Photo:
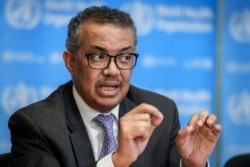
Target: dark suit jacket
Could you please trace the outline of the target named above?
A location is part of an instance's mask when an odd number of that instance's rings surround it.
[[[81,117],[73,96],[72,89],[72,81],[61,86],[56,90],[47,98],[39,102],[30,105],[14,113],[9,120],[9,127],[11,132],[12,152],[14,160],[10,166],[13,167],[21,167],[19,166],[31,167],[94,167],[96,164],[89,139],[87,133],[86,128]],[[153,133],[145,150],[131,166],[134,167],[175,167],[179,166],[180,158],[174,142],[177,132],[180,127],[178,115],[175,103],[171,100],[163,96],[137,88],[131,85],[128,93],[124,100],[120,103],[119,116],[120,117],[141,103],[147,103],[156,106],[164,115],[164,119],[160,126]]]

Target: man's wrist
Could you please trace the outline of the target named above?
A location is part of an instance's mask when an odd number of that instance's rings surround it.
[[[127,161],[126,163],[126,159],[125,161],[124,158],[119,158],[119,155],[118,157],[116,152],[115,151],[112,155],[112,160],[115,167],[128,167],[130,165]]]

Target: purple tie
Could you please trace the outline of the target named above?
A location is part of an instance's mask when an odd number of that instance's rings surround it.
[[[106,115],[102,114],[100,114],[94,118],[93,119],[94,122],[103,129],[105,133],[104,138],[103,144],[100,155],[100,159],[105,156],[111,152],[116,150],[117,149],[117,145],[113,132],[113,126],[114,118],[115,118],[113,114]]]

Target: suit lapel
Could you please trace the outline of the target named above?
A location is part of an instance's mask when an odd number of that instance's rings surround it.
[[[73,96],[72,89],[72,84],[70,84],[66,90],[64,96],[64,104],[66,116],[66,119],[67,125],[71,133],[69,137],[71,141],[73,149],[75,153],[76,159],[78,163],[79,166],[86,166],[95,163],[95,160],[90,141],[88,136],[87,131],[80,114]]]
[[[119,110],[119,117],[122,117],[124,115],[136,106],[131,100],[128,99],[130,98],[125,97],[123,101],[121,102]]]

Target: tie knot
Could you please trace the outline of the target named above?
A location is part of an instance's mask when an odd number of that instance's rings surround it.
[[[93,117],[93,121],[103,128],[105,130],[109,129],[110,130],[112,128],[114,119],[115,118],[113,114],[112,113],[107,115],[103,114],[101,114],[97,115],[94,119]]]

